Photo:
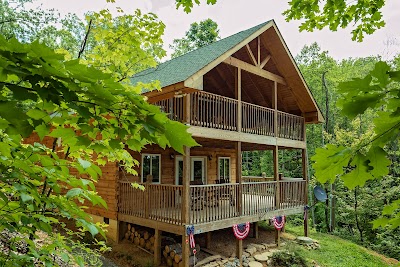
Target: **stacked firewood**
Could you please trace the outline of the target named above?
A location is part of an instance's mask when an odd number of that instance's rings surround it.
[[[139,246],[144,249],[151,253],[154,253],[154,245],[155,239],[154,234],[149,231],[143,229],[137,228],[135,228],[133,224],[128,224],[127,231],[125,234],[125,239],[132,241],[135,245]]]
[[[175,243],[173,244],[169,244],[164,247],[163,254],[167,264],[167,266],[179,267],[183,267],[182,254],[182,247],[180,243]],[[194,264],[194,258],[193,251],[194,250],[190,249],[191,253],[191,255],[189,259],[189,266],[193,266]],[[200,248],[197,244],[195,250],[198,252],[200,251]]]

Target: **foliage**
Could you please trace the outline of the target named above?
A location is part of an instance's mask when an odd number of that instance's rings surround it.
[[[287,21],[296,20],[304,20],[299,28],[300,30],[313,31],[315,28],[320,30],[327,27],[332,31],[335,31],[339,28],[345,28],[352,24],[354,28],[352,31],[352,39],[361,42],[366,34],[372,34],[377,30],[385,26],[381,10],[385,4],[385,0],[376,0],[370,1],[358,0],[349,2],[344,0],[316,1],[293,0],[288,2],[289,7],[283,14]],[[200,0],[176,0],[176,8],[183,7],[186,13],[191,12],[194,3],[200,5]],[[215,4],[217,0],[207,0],[207,4]]]
[[[200,0],[175,0],[177,9],[178,8],[183,7],[183,8],[186,13],[190,13],[193,7],[193,5],[194,3],[198,5],[200,4]],[[207,4],[215,4],[217,0],[207,0]]]
[[[346,266],[347,267],[372,266],[379,267],[396,266],[396,261],[394,260],[389,262],[389,259],[377,254],[377,253],[364,248],[348,240],[348,238],[343,238],[343,239],[333,235],[316,232],[315,230],[310,230],[310,236],[311,238],[318,241],[320,245],[320,249],[314,250],[309,250],[301,246],[296,246],[296,251],[309,262],[314,261],[313,267],[316,263],[321,266],[338,267]],[[303,226],[295,227],[288,224],[285,227],[287,233],[294,234],[297,236],[302,235],[303,231]]]
[[[300,30],[313,31],[315,28],[320,30],[327,27],[332,31],[335,31],[339,28],[345,28],[352,24],[354,28],[352,31],[352,39],[362,42],[365,34],[371,34],[386,25],[382,18],[382,14],[381,10],[386,1],[382,0],[367,1],[359,0],[350,2],[343,0],[321,1],[311,1],[293,0],[289,2],[289,9],[284,12],[287,21],[294,20],[304,20],[299,28]]]
[[[381,178],[389,173],[389,167],[391,163],[385,150],[385,146],[392,140],[397,137],[399,132],[400,118],[397,111],[399,105],[397,97],[400,91],[398,85],[400,75],[400,71],[393,71],[387,63],[379,61],[371,72],[362,78],[356,78],[351,81],[342,83],[339,86],[340,97],[337,104],[342,108],[342,113],[351,119],[364,114],[370,110],[375,110],[378,117],[373,120],[373,124],[374,134],[351,147],[330,144],[325,148],[316,149],[317,154],[312,158],[315,162],[313,166],[316,172],[316,176],[320,182],[333,181],[339,176],[350,189],[364,185],[366,181]],[[400,213],[393,218],[383,218],[376,222],[375,226],[390,224],[394,227],[400,226]],[[389,208],[385,210],[394,212],[396,207]]]
[[[218,25],[216,22],[210,19],[205,20],[198,22],[200,23],[195,22],[191,24],[189,30],[185,33],[185,37],[178,39],[174,39],[172,45],[169,47],[174,50],[171,56],[173,58],[177,57],[191,51],[209,44],[214,42],[220,39]]]
[[[272,254],[271,259],[270,257],[271,262],[270,266],[283,267],[307,267],[307,264],[305,259],[296,251],[291,252],[285,251],[280,251]]]
[[[52,255],[60,255],[64,261],[76,261],[79,265],[84,266],[82,257],[72,255],[70,246],[71,238],[52,231],[53,227],[64,226],[59,217],[73,220],[80,231],[88,231],[94,236],[104,233],[100,226],[91,222],[90,218],[84,211],[86,205],[107,205],[97,194],[94,185],[101,172],[98,166],[110,161],[117,161],[129,170],[135,162],[125,148],[139,150],[148,143],[157,143],[162,147],[170,146],[182,153],[184,144],[190,146],[197,144],[186,131],[186,126],[169,120],[158,108],[147,103],[143,97],[135,93],[116,81],[113,75],[105,73],[93,67],[80,64],[78,60],[67,60],[61,55],[37,41],[30,44],[23,44],[13,38],[9,40],[0,37],[0,84],[1,88],[0,111],[1,142],[0,147],[1,188],[0,195],[0,231],[6,230],[22,234],[9,243],[8,250],[2,250],[0,258],[6,266],[12,265],[27,266],[38,260],[47,265],[52,263]],[[36,133],[42,141],[48,135],[49,148],[40,143],[24,144],[23,138],[29,137],[32,133]],[[37,230],[45,232],[51,241],[41,246],[34,242],[37,237]],[[14,243],[22,239],[28,246],[27,253],[18,253],[18,248]]]

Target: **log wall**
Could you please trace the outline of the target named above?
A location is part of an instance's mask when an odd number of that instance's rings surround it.
[[[207,184],[215,184],[218,176],[218,157],[230,157],[231,167],[231,183],[236,183],[236,154],[234,149],[201,147],[195,147],[190,150],[191,157],[205,157],[207,178]],[[165,150],[156,145],[152,145],[141,151],[145,154],[161,154],[161,184],[175,184],[176,164],[176,157],[181,155],[170,148]],[[140,165],[135,168],[138,175],[127,174],[121,171],[119,174],[121,182],[122,181],[141,182],[141,167]],[[141,153],[131,151],[132,156],[141,164]],[[175,156],[172,160],[170,156],[172,154]],[[211,159],[208,157],[211,156]]]

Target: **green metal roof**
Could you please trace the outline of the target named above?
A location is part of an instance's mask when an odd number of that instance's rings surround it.
[[[234,47],[270,22],[268,21],[256,26],[220,40],[213,43],[172,59],[161,64],[154,68],[151,68],[136,74],[131,78],[131,82],[134,84],[138,82],[148,83],[156,80],[160,81],[162,87],[163,87],[187,80],[190,77],[215,60],[226,52]]]

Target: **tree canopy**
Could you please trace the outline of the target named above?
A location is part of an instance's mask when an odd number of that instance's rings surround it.
[[[169,47],[174,50],[171,56],[173,58],[184,54],[191,51],[209,44],[214,42],[220,39],[218,25],[216,22],[210,19],[207,19],[199,22],[195,22],[191,24],[189,30],[185,34],[185,36],[179,39],[174,39],[172,45]]]

